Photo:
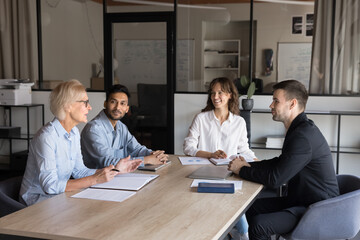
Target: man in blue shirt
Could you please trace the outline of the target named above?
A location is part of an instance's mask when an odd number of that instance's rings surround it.
[[[102,168],[111,164],[114,165],[121,159],[130,155],[133,158],[143,158],[145,164],[163,164],[169,157],[161,150],[153,151],[138,143],[135,137],[129,132],[127,128],[120,120],[128,112],[129,108],[128,102],[130,97],[128,89],[124,85],[117,84],[107,91],[106,98],[104,105],[104,109],[92,120],[85,126],[81,134],[81,144],[83,157],[85,165],[90,168]]]

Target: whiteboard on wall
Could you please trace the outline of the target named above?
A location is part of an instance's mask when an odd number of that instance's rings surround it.
[[[136,92],[138,82],[139,83],[166,84],[166,40],[124,40],[116,39],[115,44],[115,57],[118,62],[118,68],[116,69],[115,76],[119,78],[119,82],[127,86],[131,92]],[[194,68],[194,40],[177,40],[177,65],[176,69],[177,85],[177,90],[182,89],[187,90],[188,82],[193,80]]]
[[[280,81],[290,79],[294,79],[299,81],[303,83],[307,89],[309,88],[310,72],[311,67],[311,63],[312,43],[278,43],[277,66],[278,72],[277,70],[278,75],[277,79]]]

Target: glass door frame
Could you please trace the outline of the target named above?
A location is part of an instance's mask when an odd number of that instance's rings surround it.
[[[104,84],[105,91],[113,85],[113,69],[112,63],[114,46],[113,48],[113,23],[129,23],[162,22],[166,22],[166,37],[167,55],[166,67],[167,71],[166,75],[167,81],[167,128],[169,129],[167,132],[167,142],[169,143],[167,149],[163,149],[169,154],[174,154],[174,103],[175,81],[175,77],[176,73],[175,69],[176,43],[176,34],[175,36],[176,29],[175,12],[143,12],[121,13],[106,13],[106,8],[104,5]]]

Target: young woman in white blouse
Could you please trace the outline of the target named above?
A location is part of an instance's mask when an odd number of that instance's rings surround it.
[[[208,98],[206,107],[200,113],[196,115],[189,129],[189,132],[184,141],[183,150],[186,155],[209,158],[226,158],[236,154],[245,155],[251,158],[256,159],[254,152],[249,149],[246,126],[246,122],[239,114],[239,94],[233,82],[227,78],[215,78],[210,84],[208,91]],[[244,214],[235,227],[240,234],[240,239],[246,239],[248,226]]]

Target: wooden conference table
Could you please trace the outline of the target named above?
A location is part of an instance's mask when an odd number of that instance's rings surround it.
[[[121,203],[116,202],[73,198],[69,197],[77,192],[64,193],[4,217],[0,219],[0,234],[4,234],[49,239],[161,239],[197,239],[218,239],[223,237],[234,225],[243,213],[255,199],[262,189],[262,185],[246,181],[243,182],[243,187],[234,194],[204,193],[197,193],[195,188],[189,188],[193,180],[187,177],[191,172],[204,165],[191,165],[183,166],[176,156],[169,156],[172,163],[168,166],[157,171],[160,176],[138,191],[135,195]],[[228,179],[237,179],[235,176]]]

